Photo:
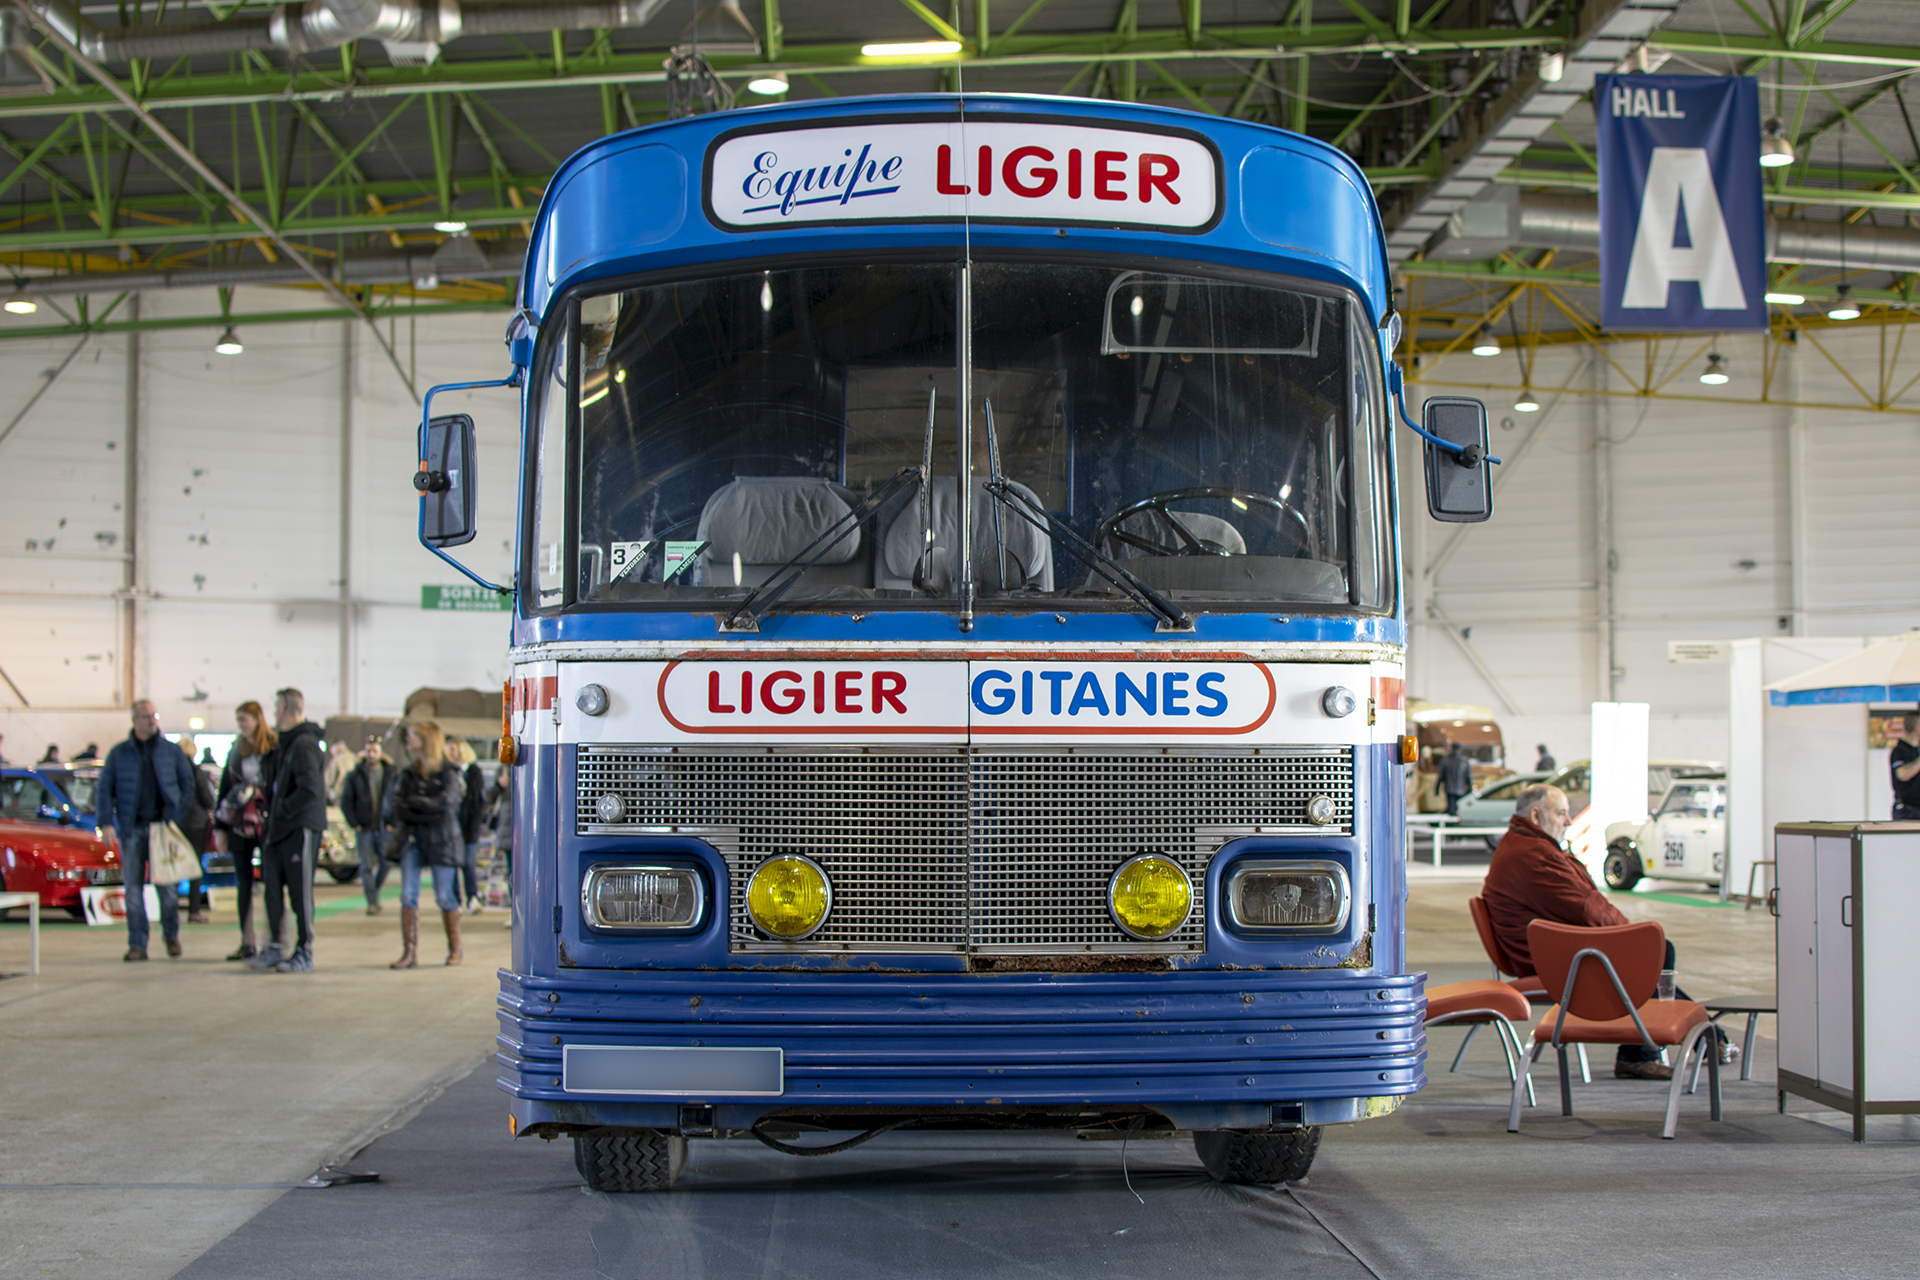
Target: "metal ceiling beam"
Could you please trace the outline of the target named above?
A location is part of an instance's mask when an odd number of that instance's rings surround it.
[[[254,240],[264,236],[259,222],[186,223],[117,227],[107,230],[95,228],[0,235],[0,253],[46,248],[112,248],[122,244],[138,246],[193,242]],[[424,207],[362,215],[318,216],[294,220],[278,228],[268,237],[278,245],[282,238],[349,233],[381,233],[389,231],[427,231],[443,216],[436,207]],[[517,207],[491,208],[456,210],[456,216],[471,228],[509,225],[531,220],[533,210]],[[303,254],[310,248],[288,249]]]
[[[1763,61],[1780,60],[1823,62],[1895,67],[1920,67],[1920,47],[1915,47],[1812,40],[1794,45],[1772,35],[1748,36],[1703,32],[1664,30],[1649,36],[1647,43],[1652,48],[1691,54],[1720,54],[1728,57]]]
[[[253,313],[214,314],[57,325],[0,325],[0,341],[22,339],[180,329],[219,329],[230,325],[239,329],[257,325],[355,319],[374,321],[468,313],[498,312],[504,315],[510,310],[511,302],[454,302],[381,308],[370,312],[355,307],[314,309]]]
[[[263,215],[259,213],[145,107],[135,100],[112,75],[89,59],[39,12],[21,2],[16,6],[54,47],[119,101],[122,106],[229,203],[231,209],[256,227],[342,307],[362,315],[402,382],[417,403],[420,397],[410,376],[398,360],[395,350],[371,319]]]

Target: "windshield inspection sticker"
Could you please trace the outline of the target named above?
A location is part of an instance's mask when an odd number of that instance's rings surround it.
[[[1211,228],[1219,213],[1220,166],[1211,147],[1195,136],[1047,122],[938,120],[906,123],[875,123],[735,134],[718,143],[708,155],[706,194],[709,214],[720,226],[737,229],[800,224],[973,219],[1134,226],[1190,232]]]

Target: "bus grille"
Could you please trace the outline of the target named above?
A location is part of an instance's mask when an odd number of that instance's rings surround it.
[[[1214,850],[1231,838],[1256,832],[1350,835],[1353,821],[1354,755],[1347,747],[1212,752],[1153,749],[844,751],[764,748],[692,751],[584,746],[577,757],[577,830],[585,835],[675,830],[698,835],[718,848],[730,868],[730,947],[737,952],[943,951],[991,954],[1188,952],[1205,949],[1204,899],[1178,933],[1156,944],[1127,939],[1109,919],[1106,884],[1120,862],[1146,849],[1177,858],[1199,888]],[[774,943],[757,934],[745,915],[744,888],[753,869],[774,853],[802,853],[820,863],[832,880],[835,906],[823,928],[800,944]],[[1337,821],[1320,827],[1306,823],[1306,803],[1317,794],[1334,800]],[[626,810],[619,824],[601,823],[597,805],[608,792],[620,796]]]

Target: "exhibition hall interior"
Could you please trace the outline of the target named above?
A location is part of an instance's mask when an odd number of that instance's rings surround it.
[[[1524,1277],[1561,1264],[1608,1275],[1906,1276],[1920,1235],[1920,1045],[1910,993],[1920,862],[1920,281],[1920,4],[1870,0],[0,0],[0,1103],[0,1278],[625,1277]]]

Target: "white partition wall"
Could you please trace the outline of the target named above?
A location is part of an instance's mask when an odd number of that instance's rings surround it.
[[[1611,823],[1643,819],[1647,813],[1647,786],[1650,706],[1645,703],[1595,702],[1591,709],[1591,804],[1575,852],[1598,881],[1605,854],[1605,832]]]

